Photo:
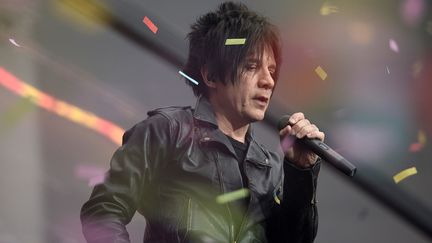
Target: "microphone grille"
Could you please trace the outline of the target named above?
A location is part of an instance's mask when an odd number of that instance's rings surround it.
[[[289,121],[290,115],[285,115],[283,116],[279,119],[277,127],[278,127],[278,130],[281,130],[282,129],[289,124]]]

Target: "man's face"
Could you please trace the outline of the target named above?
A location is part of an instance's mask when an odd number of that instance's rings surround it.
[[[222,106],[225,111],[230,117],[235,119],[240,122],[245,122],[249,123],[263,119],[271,97],[275,83],[273,76],[276,70],[276,64],[273,53],[272,48],[265,48],[262,59],[259,61],[256,55],[250,56],[246,59],[244,70],[236,84],[229,82],[225,85],[221,83],[217,83],[217,89],[215,97]]]

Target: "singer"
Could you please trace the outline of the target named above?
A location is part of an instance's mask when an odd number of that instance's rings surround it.
[[[264,17],[250,10],[242,3],[224,2],[217,10],[201,16],[192,26],[188,37],[190,44],[188,60],[182,71],[198,82],[198,86],[185,78],[197,97],[196,107],[175,107],[161,108],[148,112],[148,118],[134,126],[123,135],[123,144],[114,154],[104,183],[95,186],[90,198],[82,207],[81,216],[84,236],[89,243],[130,242],[126,227],[137,210],[146,220],[144,242],[171,243],[183,242],[226,243],[280,242],[291,243],[309,243],[314,241],[317,232],[318,218],[315,198],[320,161],[315,154],[296,143],[285,152],[284,158],[256,142],[251,124],[263,119],[278,79],[281,62],[281,41],[277,28]],[[301,113],[291,114],[289,125],[280,130],[280,139],[289,136],[300,138],[306,137],[324,140],[324,134]],[[237,45],[227,45],[227,39],[244,37],[245,43]]]

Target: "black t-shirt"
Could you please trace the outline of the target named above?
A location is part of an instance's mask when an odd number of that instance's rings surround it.
[[[243,183],[243,187],[247,187],[248,183],[247,178],[244,173],[244,169],[243,165],[246,155],[248,147],[248,143],[243,143],[234,139],[229,136],[227,136],[233,146],[238,158],[239,158],[238,162],[242,178]]]
[[[246,157],[247,151],[249,145],[247,141],[245,142],[247,143],[242,143],[234,139],[229,136],[227,136],[232,145],[233,146],[238,158],[238,163],[243,183],[242,187],[247,189],[248,185],[248,181],[246,176],[244,172],[244,161]],[[235,215],[233,219],[235,224],[235,229],[237,234],[244,216],[248,207],[249,203],[249,197],[246,197],[230,203],[230,207],[237,212],[233,213]]]

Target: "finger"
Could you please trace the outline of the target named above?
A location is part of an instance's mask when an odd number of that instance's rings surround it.
[[[310,125],[310,121],[307,119],[302,119],[300,120],[292,126],[291,135],[295,135],[300,132],[303,127]]]
[[[290,133],[290,132],[292,128],[290,125],[287,125],[286,127],[280,130],[279,134],[280,136],[284,136]]]
[[[299,138],[301,138],[305,136],[310,133],[319,131],[319,130],[314,124],[311,124],[307,125],[301,128],[301,130],[295,135]]]
[[[289,121],[291,125],[295,124],[300,120],[305,118],[304,114],[301,112],[297,112],[293,114],[290,117]]]
[[[306,136],[309,138],[313,139],[317,139],[321,141],[324,141],[325,137],[325,133],[317,131],[313,131],[315,132],[308,133]]]

